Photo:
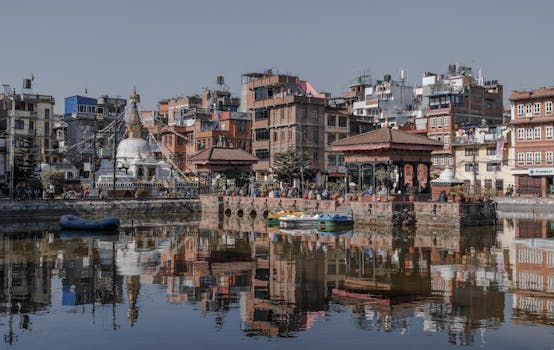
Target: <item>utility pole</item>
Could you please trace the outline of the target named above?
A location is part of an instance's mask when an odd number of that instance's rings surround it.
[[[9,153],[9,168],[10,172],[9,179],[9,195],[10,199],[14,199],[15,186],[14,181],[15,183],[15,147],[16,143],[15,132],[15,108],[16,98],[15,89],[13,89],[11,97],[11,111],[9,119],[10,152]]]
[[[113,199],[116,199],[116,161],[117,149],[116,151],[117,143],[117,114],[117,106],[116,108],[116,117],[114,121],[114,132],[113,153],[113,181],[112,186],[113,192],[112,197],[113,195]]]
[[[472,163],[473,171],[473,195],[476,195],[476,185],[477,173],[476,154],[477,153],[476,144],[475,132],[474,130],[473,137],[473,148],[472,152],[473,156],[473,165]]]

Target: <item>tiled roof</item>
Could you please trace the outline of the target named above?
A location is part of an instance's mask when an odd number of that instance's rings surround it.
[[[376,130],[332,142],[333,147],[339,147],[363,145],[392,144],[418,145],[431,146],[438,146],[442,147],[442,143],[438,141],[430,139],[426,137],[412,134],[405,131],[389,128],[391,127],[383,127]]]
[[[212,147],[201,151],[188,159],[192,163],[198,163],[213,162],[230,164],[235,163],[240,163],[244,164],[244,162],[255,163],[259,160],[251,154],[240,148],[232,148]]]
[[[513,90],[511,96],[510,95],[510,100],[516,100],[529,99],[547,97],[554,97],[554,88],[550,88],[542,87],[536,90],[526,91],[521,91]]]

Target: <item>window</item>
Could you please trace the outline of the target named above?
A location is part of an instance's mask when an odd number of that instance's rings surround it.
[[[533,163],[533,152],[526,152],[526,165],[532,165]]]
[[[437,166],[438,164],[438,158],[437,156],[433,156],[432,158],[432,162],[434,166]]]
[[[553,113],[553,106],[552,101],[547,101],[545,104],[545,114],[548,115],[552,115]]]
[[[450,146],[450,136],[446,135],[445,137],[444,135],[444,148],[449,148]]]
[[[246,130],[246,128],[247,122],[242,120],[243,121],[237,121],[236,126],[237,131],[240,132],[245,132]]]
[[[541,129],[540,127],[536,127],[535,129],[534,127],[534,140],[541,140]]]
[[[524,139],[524,130],[523,128],[519,128],[517,131],[517,135],[518,135],[517,137],[518,141],[523,141]]]
[[[182,145],[184,144],[184,140],[183,137],[179,136],[177,136],[177,143],[178,145]]]
[[[542,162],[541,155],[543,154],[540,152],[534,152],[534,159],[535,165],[540,165]]]
[[[45,108],[44,113],[45,120],[49,120],[50,118],[50,110],[49,108]]]
[[[24,122],[21,120],[16,120],[14,126],[15,129],[22,130],[24,129]]]
[[[329,145],[336,140],[336,134],[332,133],[328,133],[327,136],[327,144]]]
[[[527,105],[526,103],[526,116],[531,116],[532,110],[532,104],[528,103]]]
[[[313,119],[318,119],[319,117],[319,111],[317,108],[312,111]]]
[[[304,116],[305,118],[306,112],[306,111],[304,107],[298,106],[297,109],[297,117],[303,118]]]
[[[520,118],[521,117],[524,115],[524,106],[523,104],[519,104],[518,106],[517,104],[517,114]]]
[[[260,109],[255,109],[254,113],[255,115],[255,120],[260,120],[267,119],[269,115],[269,110],[265,108],[258,108]]]
[[[526,128],[526,140],[532,140],[533,138],[533,129],[531,128]]]
[[[439,159],[440,163],[440,166],[444,166],[445,164],[445,157],[443,156],[442,155]]]
[[[255,152],[256,157],[260,159],[261,160],[265,160],[269,159],[269,150],[267,149],[257,149]]]
[[[313,152],[312,155],[313,153],[312,160],[314,161],[318,161],[319,159],[318,154],[319,156],[318,152]]]
[[[338,158],[338,166],[344,166],[345,164],[345,160],[343,155],[339,155]]]
[[[548,152],[545,152],[545,160],[546,164],[550,165],[553,164],[553,156],[554,152],[550,151],[546,151]]]
[[[477,149],[473,147],[471,148],[465,148],[465,156],[468,156],[477,155]]]
[[[450,127],[450,116],[444,116],[444,128],[446,129]]]
[[[492,172],[501,171],[501,164],[499,163],[487,163],[487,170],[488,172]]]
[[[29,121],[29,130],[34,130],[34,123],[33,121]]]
[[[82,105],[79,105],[78,107],[78,111],[81,113],[86,113],[86,106]]]
[[[347,126],[347,117],[345,116],[339,116],[339,127],[344,128],[348,127]]]
[[[319,134],[318,132],[314,132],[313,135],[313,141],[315,145],[316,143],[316,146],[319,142]]]
[[[496,148],[494,147],[487,147],[486,151],[486,155],[496,155]]]
[[[28,111],[34,111],[34,105],[32,104],[28,104]]]
[[[465,166],[465,171],[468,172],[473,173],[475,169],[475,173],[478,173],[478,164],[474,163],[466,163]]]
[[[269,140],[270,137],[268,129],[256,129],[255,132],[256,137],[256,141],[262,141]]]
[[[540,115],[541,111],[541,104],[539,103],[535,103],[534,106],[534,115],[536,116]]]
[[[438,129],[442,129],[442,123],[443,119],[442,117],[438,117],[437,120],[437,127]]]
[[[522,152],[521,152],[517,154],[518,165],[520,166],[524,165],[524,160],[525,154]]]
[[[266,87],[259,87],[254,89],[254,93],[255,101],[267,99],[268,97],[268,92]]]
[[[292,129],[289,129],[288,132],[288,139],[291,140],[292,140]]]
[[[336,116],[332,115],[329,115],[327,118],[327,125],[330,126],[336,126]]]
[[[430,129],[434,129],[435,127],[436,119],[434,118],[430,118]]]
[[[553,138],[553,127],[551,126],[549,126],[545,128],[545,136],[547,140],[552,140]]]
[[[274,131],[273,136],[273,140],[274,142],[278,141],[278,132],[276,131]]]
[[[498,193],[502,193],[504,189],[504,184],[503,179],[496,179],[495,184],[496,189]]]
[[[332,154],[328,155],[328,166],[336,166],[336,155],[330,155]]]

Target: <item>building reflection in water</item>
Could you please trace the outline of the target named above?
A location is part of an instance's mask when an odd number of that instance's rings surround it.
[[[294,337],[324,318],[328,312],[349,309],[355,326],[367,331],[406,332],[420,319],[425,332],[445,332],[451,343],[465,345],[484,343],[487,329],[502,327],[507,292],[513,294],[513,322],[552,324],[554,317],[554,226],[551,221],[502,218],[500,228],[477,228],[445,231],[429,229],[395,230],[367,229],[333,234],[308,230],[282,230],[266,227],[262,219],[230,219],[125,228],[117,236],[64,238],[50,233],[2,236],[0,313],[9,316],[3,339],[10,344],[29,329],[33,313],[50,308],[52,303],[52,279],[61,279],[61,302],[65,307],[91,305],[93,313],[96,305],[113,306],[113,329],[118,329],[116,313],[119,305],[127,310],[128,325],[132,326],[141,320],[141,290],[147,284],[164,286],[168,303],[188,303],[200,305],[200,312],[214,316],[216,330],[224,327],[227,313],[238,309],[240,313],[240,328],[246,336]]]

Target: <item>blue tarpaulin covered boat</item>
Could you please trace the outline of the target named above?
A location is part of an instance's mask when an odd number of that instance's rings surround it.
[[[106,230],[114,230],[118,228],[120,224],[120,219],[117,217],[107,217],[99,219],[87,219],[81,218],[77,216],[71,215],[62,215],[59,221],[59,225],[62,229],[77,230],[97,231]]]
[[[330,215],[324,214],[320,214],[318,220],[318,226],[321,231],[340,231],[353,226],[354,222],[352,218],[348,216],[336,214]]]

